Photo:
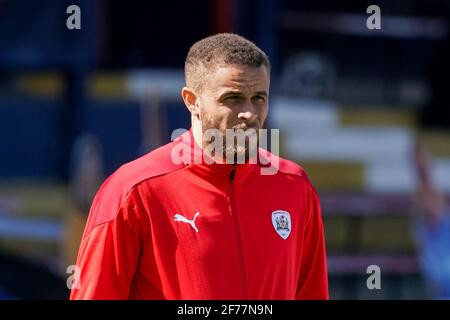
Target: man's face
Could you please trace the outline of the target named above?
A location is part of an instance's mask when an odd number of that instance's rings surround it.
[[[255,152],[255,150],[249,150],[248,138],[245,139],[246,143],[244,145],[236,143],[238,141],[227,142],[225,138],[227,129],[231,129],[236,130],[241,129],[245,131],[253,128],[257,133],[263,126],[268,113],[268,104],[270,80],[267,68],[263,65],[259,68],[241,65],[224,65],[216,68],[208,75],[202,90],[198,96],[200,112],[200,117],[203,134],[209,129],[216,129],[223,134],[224,140],[222,154],[224,158],[231,153],[234,159],[239,155],[244,155],[247,161],[250,152]],[[203,143],[208,145],[209,141],[203,141]]]

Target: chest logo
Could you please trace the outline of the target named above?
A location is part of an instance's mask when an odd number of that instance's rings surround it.
[[[272,224],[275,230],[281,238],[286,239],[287,239],[290,234],[292,226],[291,224],[291,220],[289,212],[282,210],[277,210],[272,212]]]
[[[199,232],[197,226],[195,225],[195,221],[199,214],[200,214],[199,210],[196,214],[195,212],[194,218],[191,220],[188,219],[184,216],[179,214],[175,214],[174,217],[174,221],[187,223],[190,224],[193,229],[197,232]]]

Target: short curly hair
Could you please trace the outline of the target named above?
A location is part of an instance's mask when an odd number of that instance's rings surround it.
[[[249,66],[258,68],[263,64],[270,74],[270,62],[266,54],[252,42],[239,35],[230,33],[220,33],[203,39],[195,43],[190,49],[185,61],[185,75],[186,85],[198,91],[202,90],[204,82],[208,73],[212,71],[217,66],[223,64],[235,64]]]

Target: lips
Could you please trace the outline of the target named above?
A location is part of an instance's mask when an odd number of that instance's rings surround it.
[[[239,130],[244,130],[242,131],[246,132],[250,130],[254,130],[256,133],[259,129],[260,128],[256,126],[250,127],[244,126],[246,127],[239,126],[235,126],[231,128],[236,131]]]

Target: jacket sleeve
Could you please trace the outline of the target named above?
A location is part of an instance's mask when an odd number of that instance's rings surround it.
[[[139,231],[139,225],[136,214],[137,206],[127,197],[118,207],[105,205],[102,199],[94,199],[85,233],[81,242],[76,265],[79,271],[75,273],[76,277],[72,289],[70,299],[128,299],[132,280],[136,270],[141,249]],[[117,211],[108,214],[112,219],[105,222],[99,221],[98,217],[103,214],[105,209]]]
[[[297,288],[296,299],[318,300],[329,299],[328,288],[328,281],[326,255],[324,230],[322,220],[319,198],[317,193],[312,187],[308,199],[308,208],[309,219],[306,224],[305,229],[299,276],[299,280]]]

